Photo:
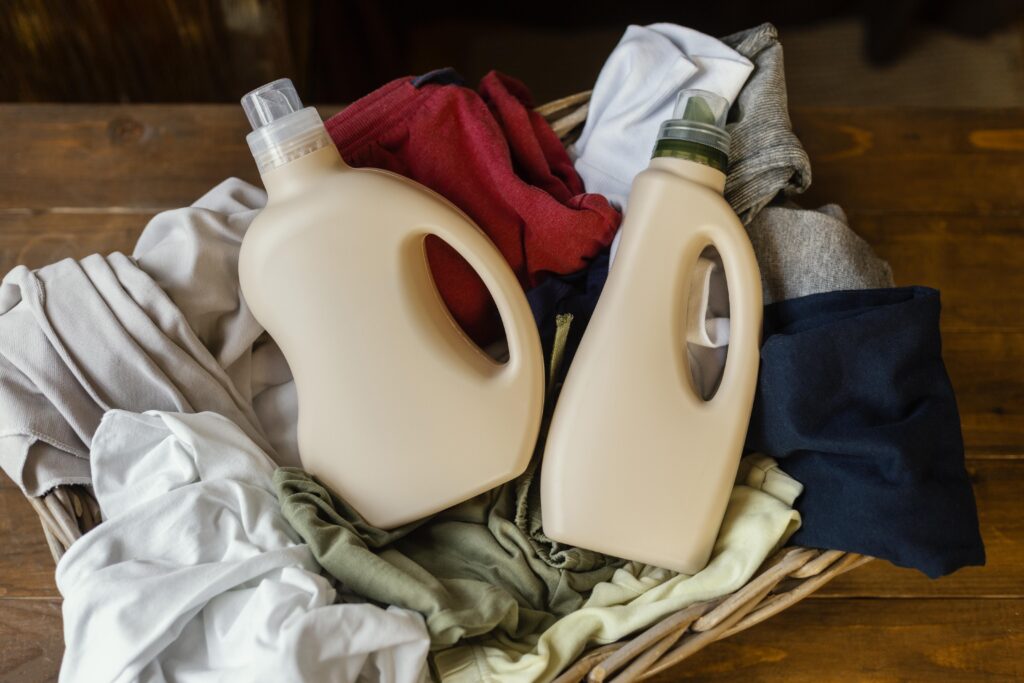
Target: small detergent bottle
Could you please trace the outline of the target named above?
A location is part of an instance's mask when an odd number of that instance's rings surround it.
[[[557,541],[689,574],[696,573],[707,564],[725,512],[748,428],[758,370],[762,301],[760,272],[746,230],[723,197],[728,157],[729,136],[724,127],[729,102],[713,93],[692,90],[681,92],[672,119],[662,125],[650,166],[634,178],[617,257],[561,390],[546,441],[541,482],[544,532]],[[730,341],[724,373],[717,392],[705,402],[695,388],[687,357],[685,324],[693,271],[703,250],[711,245],[719,251],[727,280],[730,315]]]
[[[244,236],[239,261],[240,285],[246,304],[280,347],[295,377],[299,406],[298,443],[302,464],[376,527],[387,529],[433,514],[513,478],[524,470],[534,449],[543,408],[543,358],[537,329],[522,288],[500,252],[470,219],[446,199],[407,178],[378,169],[353,169],[343,161],[314,107],[303,108],[291,81],[281,78],[246,95],[241,102],[254,131],[246,137],[268,194],[268,202]],[[424,249],[424,239],[433,234],[454,248],[480,276],[495,301],[506,331],[510,359],[499,364],[473,343],[451,317],[432,279]]]

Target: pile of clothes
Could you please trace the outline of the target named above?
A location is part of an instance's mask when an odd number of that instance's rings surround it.
[[[131,257],[117,253],[10,271],[0,288],[0,465],[28,496],[40,496],[59,484],[91,484],[105,521],[72,546],[57,566],[67,646],[61,680],[422,680],[429,660],[441,680],[551,680],[588,648],[621,639],[694,602],[726,595],[745,584],[769,555],[787,542],[874,555],[936,576],[985,561],[974,500],[966,472],[956,401],[941,357],[938,292],[924,287],[894,288],[890,269],[849,227],[839,206],[802,210],[791,200],[811,183],[810,161],[789,125],[781,50],[774,27],[765,25],[718,40],[672,24],[630,27],[597,78],[585,127],[568,151],[537,112],[523,83],[493,72],[471,90],[450,69],[390,82],[325,122],[346,162],[396,171],[439,192],[465,211],[496,243],[526,290],[540,330],[549,369],[549,411],[605,281],[632,178],[646,167],[651,145],[679,90],[698,86],[732,100],[732,155],[725,195],[748,229],[762,272],[765,309],[761,368],[744,457],[710,564],[692,577],[560,544],[544,536],[537,475],[541,451],[518,479],[424,520],[387,531],[373,527],[300,467],[296,438],[297,400],[292,376],[280,351],[251,315],[239,293],[237,263],[241,237],[266,200],[260,188],[228,178],[189,207],[161,213],[145,228]],[[690,355],[706,394],[714,391],[728,347],[728,294],[720,261],[709,251],[695,274],[696,329],[688,331]],[[500,322],[482,281],[446,244],[430,241],[426,250],[438,288],[457,321],[484,347],[500,339]]]

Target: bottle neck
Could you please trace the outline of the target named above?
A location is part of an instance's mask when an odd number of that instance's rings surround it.
[[[685,158],[669,156],[659,156],[651,159],[649,167],[665,171],[705,186],[720,194],[724,192],[726,177],[725,173],[711,166]]]
[[[264,172],[260,175],[268,195],[268,203],[284,200],[291,195],[297,194],[307,189],[319,179],[335,173],[350,170],[349,166],[345,163],[334,144],[329,144]]]

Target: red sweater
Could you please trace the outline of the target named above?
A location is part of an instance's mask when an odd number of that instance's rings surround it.
[[[538,285],[549,273],[566,274],[584,268],[590,258],[609,245],[619,224],[620,214],[600,195],[584,193],[583,185],[558,137],[540,115],[533,112],[529,92],[521,82],[493,71],[483,78],[477,91],[450,83],[451,71],[442,71],[419,79],[401,78],[384,85],[329,119],[325,124],[344,159],[353,166],[387,169],[413,179],[446,197],[473,219],[501,251],[525,289]],[[501,336],[500,321],[493,303],[481,280],[452,248],[432,236],[427,240],[427,255],[438,289],[457,321],[479,344],[486,344]]]

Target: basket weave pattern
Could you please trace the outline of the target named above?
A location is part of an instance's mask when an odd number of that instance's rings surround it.
[[[754,626],[800,601],[835,577],[870,561],[871,557],[839,551],[786,547],[767,560],[747,584],[730,595],[692,605],[666,618],[630,639],[602,646],[587,653],[556,679],[556,683],[573,683],[584,680],[599,682],[610,678],[617,683],[626,683],[665,671],[712,643]],[[57,562],[74,541],[101,522],[101,513],[89,486],[59,486],[40,498],[27,498],[38,514],[51,553]],[[537,107],[563,141],[571,140],[586,118],[590,92],[583,92]]]

